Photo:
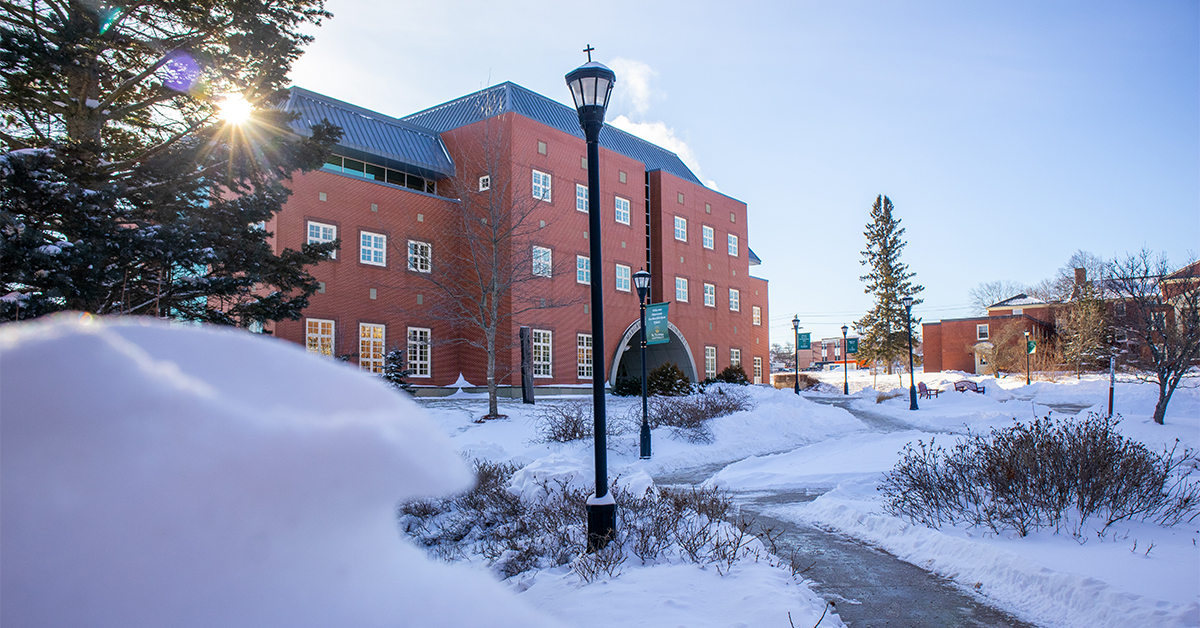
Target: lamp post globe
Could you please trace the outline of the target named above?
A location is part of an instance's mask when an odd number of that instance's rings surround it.
[[[585,49],[589,62],[566,74],[565,79],[572,95],[587,148],[589,230],[592,236],[589,240],[591,277],[590,288],[593,347],[593,404],[594,426],[595,492],[587,501],[588,535],[588,551],[594,551],[603,548],[615,533],[616,519],[616,503],[608,491],[607,458],[604,359],[606,348],[604,337],[602,240],[601,236],[599,168],[599,154],[598,141],[616,74],[604,65],[591,60],[591,45]]]
[[[848,327],[844,324],[841,328],[843,335],[842,352],[842,364],[844,376],[844,395],[848,395],[848,345],[847,341]]]
[[[914,300],[912,296],[905,296],[902,300],[906,313],[906,330],[908,338],[910,370],[910,410],[918,410],[917,394],[914,381],[914,366],[911,315],[911,310]]]
[[[646,335],[646,304],[649,294],[651,279],[651,274],[642,269],[632,275],[632,280],[636,289],[639,301],[641,336],[640,348],[641,380],[642,420],[640,434],[640,458],[648,460],[651,456],[651,434],[648,422],[647,388]]]
[[[795,372],[794,389],[795,394],[799,395],[800,390],[799,385],[799,363],[798,359],[799,343],[799,335],[800,321],[797,314],[792,320],[792,322],[794,329],[794,368]]]

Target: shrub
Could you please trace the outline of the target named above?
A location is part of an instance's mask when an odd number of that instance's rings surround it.
[[[668,362],[650,371],[648,375],[647,386],[649,395],[674,396],[686,395],[692,392],[692,385],[682,370],[674,362]]]
[[[715,378],[716,381],[726,383],[740,385],[749,385],[749,380],[744,370],[740,364],[731,364],[723,369]]]
[[[593,405],[590,400],[576,399],[558,402],[550,402],[539,405],[535,414],[536,426],[540,437],[538,442],[558,442],[562,443],[594,438],[594,429]],[[629,428],[627,422],[611,416],[606,422],[606,434],[613,436],[625,433]]]
[[[468,554],[481,555],[498,575],[505,579],[528,570],[568,564],[585,583],[603,575],[618,577],[622,565],[632,557],[645,563],[677,560],[713,566],[725,574],[737,560],[771,558],[751,531],[755,521],[742,518],[726,524],[733,500],[721,489],[700,487],[651,489],[643,495],[633,495],[615,484],[610,489],[619,506],[616,535],[601,552],[585,553],[586,513],[582,505],[589,491],[559,481],[543,481],[535,499],[524,500],[506,489],[517,466],[476,460],[477,484],[471,491],[449,499],[409,501],[397,507],[401,528],[436,557],[448,560],[465,559]],[[759,532],[773,547],[776,536],[768,529]]]
[[[625,397],[630,396],[640,396],[642,391],[641,386],[641,381],[640,377],[618,376],[612,390],[612,395]]]
[[[1158,455],[1140,443],[1124,438],[1116,428],[1119,420],[1090,413],[1086,420],[1054,420],[1046,418],[981,435],[969,434],[948,451],[932,442],[905,446],[900,462],[888,473],[880,487],[891,513],[936,528],[945,523],[985,526],[995,532],[1011,530],[1023,536],[1034,530],[1050,527],[1082,538],[1087,520],[1099,520],[1098,534],[1119,520],[1151,520],[1164,525],[1193,520],[1200,512],[1200,482],[1189,475],[1198,465],[1194,449],[1177,450],[1178,444]]]
[[[707,392],[680,397],[651,397],[648,402],[648,421],[652,428],[667,426],[673,428],[673,435],[690,442],[699,443],[711,442],[712,435],[707,423],[712,419],[752,408],[748,393],[736,389],[726,390],[719,387],[712,387]],[[637,414],[640,418],[640,408],[633,408]]]

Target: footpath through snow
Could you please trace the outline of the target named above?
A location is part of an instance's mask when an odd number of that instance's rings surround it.
[[[910,412],[907,394],[878,403],[868,375],[858,374],[852,379],[856,408],[891,417],[915,428],[907,432],[856,434],[837,437],[781,454],[748,458],[719,471],[709,482],[735,490],[830,490],[812,502],[776,507],[765,512],[771,516],[833,529],[869,543],[988,597],[994,604],[1038,625],[1062,627],[1200,626],[1200,520],[1165,528],[1152,523],[1118,522],[1106,531],[1077,541],[1069,535],[1038,531],[1026,537],[992,534],[986,530],[947,526],[937,531],[885,514],[877,488],[884,472],[892,468],[903,445],[919,439],[949,445],[968,429],[978,432],[1051,413],[1050,405],[1065,404],[1107,410],[1108,381],[1096,376],[1024,386],[1024,379],[984,380],[986,394],[944,392],[936,399],[920,400],[920,410]],[[1122,433],[1160,451],[1178,438],[1183,446],[1200,448],[1200,395],[1196,389],[1179,389],[1170,404],[1165,427],[1150,422],[1156,396],[1155,386],[1134,382],[1117,382],[1116,411],[1124,417],[1120,425]],[[923,376],[928,385],[945,389],[964,375],[939,373]]]

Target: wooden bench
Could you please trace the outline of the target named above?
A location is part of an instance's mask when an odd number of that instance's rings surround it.
[[[961,380],[953,384],[955,390],[959,392],[970,391],[982,394],[986,391],[984,386],[979,386],[974,382],[970,380]]]
[[[942,391],[939,389],[931,389],[926,386],[924,382],[918,382],[918,397],[928,399],[937,397]]]

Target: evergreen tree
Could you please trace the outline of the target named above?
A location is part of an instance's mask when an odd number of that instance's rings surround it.
[[[397,348],[388,352],[385,356],[385,363],[384,368],[380,376],[393,388],[411,393],[412,391],[412,384],[405,379],[412,374],[411,370],[406,367],[407,351]]]
[[[890,373],[897,360],[908,358],[908,344],[906,313],[902,300],[906,296],[914,296],[913,306],[923,302],[915,297],[924,288],[909,281],[915,276],[899,258],[906,242],[901,239],[906,229],[899,226],[900,220],[893,217],[893,203],[885,196],[878,196],[872,208],[871,219],[864,232],[868,248],[862,252],[862,264],[870,267],[869,274],[859,277],[866,283],[865,292],[874,296],[875,306],[855,324],[863,329],[859,342],[859,357],[872,363],[884,363]],[[914,343],[919,337],[920,318],[912,318],[911,323]]]
[[[320,0],[184,3],[153,0],[136,3],[41,0],[24,2],[0,1],[0,143],[0,282],[0,320],[12,320],[68,308],[103,314],[144,314],[239,325],[297,317],[318,284],[303,268],[321,260],[336,244],[306,246],[301,250],[273,251],[264,227],[291,194],[285,185],[293,171],[318,168],[341,131],[327,124],[317,125],[311,137],[297,140],[288,130],[291,117],[271,107],[282,100],[287,71],[311,37],[299,33],[299,27],[329,17]],[[242,96],[257,108],[243,125],[219,119],[220,103],[228,93]]]

